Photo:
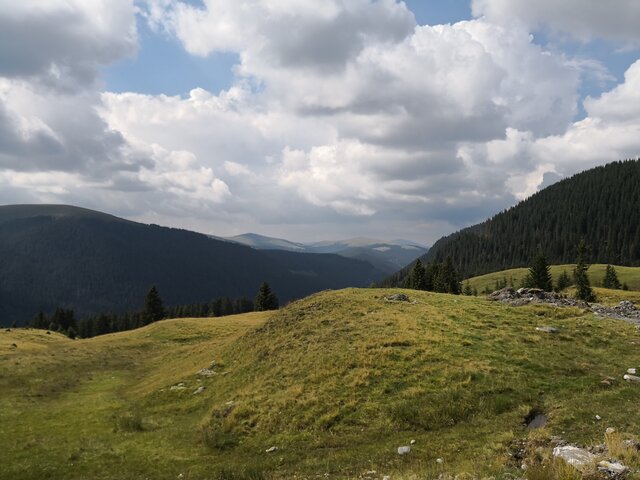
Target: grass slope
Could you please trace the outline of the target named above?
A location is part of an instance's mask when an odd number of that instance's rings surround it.
[[[0,454],[3,478],[128,479],[138,478],[231,479],[290,478],[359,478],[369,469],[400,479],[417,473],[420,478],[433,478],[442,472],[494,475],[517,471],[506,453],[512,439],[527,436],[522,420],[534,408],[549,416],[548,431],[578,442],[601,442],[604,429],[612,425],[623,431],[638,432],[640,418],[630,414],[640,394],[640,387],[619,381],[607,388],[599,384],[604,376],[620,377],[630,366],[640,366],[640,335],[633,326],[617,320],[600,320],[579,310],[534,306],[514,308],[476,298],[407,291],[416,304],[387,302],[382,297],[398,290],[349,290],[317,294],[272,314],[255,314],[217,319],[165,321],[137,331],[75,342],[42,332],[16,330],[0,332]],[[215,359],[217,374],[208,379],[194,374]],[[401,458],[394,450],[414,438],[417,442],[411,454]],[[562,329],[559,335],[542,334],[534,328],[546,324]],[[207,387],[201,395],[192,395],[199,386]],[[170,390],[181,381],[185,390]],[[273,445],[279,447],[276,453],[264,452]],[[594,420],[596,413],[605,419],[600,424]]]
[[[494,289],[496,282],[505,280],[518,288],[521,282],[528,273],[529,268],[516,268],[488,274],[471,278],[465,281],[464,283],[468,282],[472,288],[476,288],[479,292],[483,292],[487,288]],[[640,291],[640,267],[635,267],[615,266],[620,283],[625,283],[629,286],[630,290]],[[606,265],[602,264],[592,264],[588,271],[589,278],[592,286],[597,286],[601,285],[604,278]],[[566,265],[554,265],[550,267],[554,285],[564,270],[571,277],[576,264],[568,264]]]

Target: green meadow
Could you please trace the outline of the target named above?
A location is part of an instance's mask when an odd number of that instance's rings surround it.
[[[624,437],[640,432],[640,417],[636,414],[640,385],[623,382],[621,377],[629,367],[640,367],[640,333],[633,325],[617,320],[600,319],[581,309],[542,306],[510,307],[484,299],[405,290],[350,289],[319,293],[274,312],[218,318],[166,320],[138,330],[84,340],[70,340],[58,334],[22,329],[0,332],[0,477],[10,479],[274,479],[357,478],[428,479],[444,475],[474,478],[572,478],[562,467],[543,464],[550,454],[549,438],[553,435],[581,444],[603,443],[605,428],[614,426]],[[516,441],[538,442],[541,465],[523,472],[510,453]],[[527,431],[525,418],[539,412],[549,417],[545,429]],[[400,292],[409,295],[411,302],[386,301],[385,296]],[[396,449],[416,440],[409,455],[399,456]],[[561,332],[553,335],[535,330],[541,326],[555,326]],[[601,383],[607,376],[615,379],[609,386]]]

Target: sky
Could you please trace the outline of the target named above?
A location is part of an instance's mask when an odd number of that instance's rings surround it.
[[[0,204],[61,203],[95,209],[138,221],[190,229],[224,237],[249,232],[301,241],[371,237],[385,239],[405,238],[424,244],[490,217],[558,180],[595,166],[640,155],[640,3],[636,0],[439,0],[27,0],[20,2],[0,0]]]

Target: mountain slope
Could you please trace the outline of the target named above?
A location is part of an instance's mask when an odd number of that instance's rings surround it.
[[[582,237],[586,240],[589,250],[589,261],[595,263],[608,263],[631,266],[640,266],[640,164],[640,160],[627,160],[588,170],[561,181],[537,193],[513,207],[480,224],[465,229],[437,241],[425,256],[420,258],[424,261],[441,261],[450,256],[465,278],[506,269],[527,266],[539,248],[543,248],[549,262],[553,264],[563,264],[575,262],[576,246]],[[401,282],[408,268],[385,283]]]
[[[366,286],[383,275],[368,263],[335,256],[312,255],[287,252],[279,258],[241,245],[216,240],[198,233],[126,221],[109,215],[73,207],[45,206],[0,206],[0,323],[7,324],[28,320],[41,310],[50,311],[57,306],[72,307],[80,314],[110,311],[122,311],[140,308],[145,294],[151,285],[156,284],[165,302],[171,305],[204,302],[220,296],[253,298],[261,281],[267,280],[282,302],[301,297],[320,290],[350,286]],[[340,277],[339,272],[349,271],[348,281]]]

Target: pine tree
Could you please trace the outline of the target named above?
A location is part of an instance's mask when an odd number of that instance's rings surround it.
[[[612,265],[608,264],[606,267],[604,280],[603,281],[603,287],[610,289],[621,289],[622,286],[618,278],[617,273],[615,269]]]
[[[163,319],[165,316],[165,312],[162,301],[159,295],[159,293],[155,285],[150,289],[145,298],[145,306],[143,314],[144,323],[147,324]]]
[[[596,300],[596,296],[591,287],[587,273],[589,267],[586,263],[586,244],[584,240],[581,240],[578,246],[578,253],[576,262],[576,266],[574,270],[574,279],[576,287],[576,298],[582,300],[589,302],[592,302]]]
[[[411,272],[409,279],[408,288],[419,290],[426,290],[426,271],[420,259],[418,259],[415,264]]]
[[[558,279],[557,284],[555,290],[556,292],[560,292],[569,287],[572,283],[571,279],[568,274],[566,270],[565,269]]]
[[[546,257],[543,251],[539,250],[529,270],[529,275],[531,282],[531,287],[538,288],[547,291],[552,291],[552,279],[549,266],[547,262]]]
[[[273,294],[267,282],[263,282],[260,286],[259,291],[254,301],[254,311],[263,311],[274,310],[278,309],[278,301],[277,297]]]

